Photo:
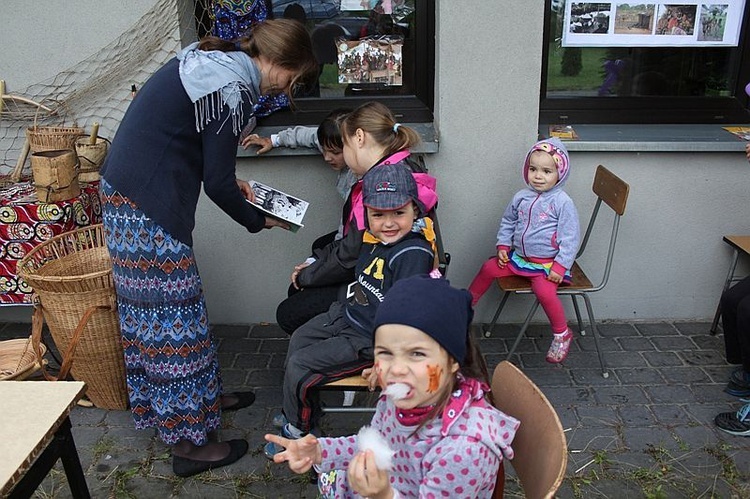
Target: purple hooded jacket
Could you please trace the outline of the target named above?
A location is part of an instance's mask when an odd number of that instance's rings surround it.
[[[539,141],[527,153],[522,172],[526,188],[516,193],[503,214],[497,236],[497,247],[508,250],[512,248],[517,254],[525,258],[555,259],[551,269],[561,275],[571,268],[580,244],[580,231],[577,211],[571,198],[564,192],[563,187],[569,175],[570,164],[567,150],[559,139],[553,138]],[[558,169],[559,179],[557,183],[552,189],[540,193],[533,189],[528,181],[529,158],[534,151],[543,151],[551,155]]]

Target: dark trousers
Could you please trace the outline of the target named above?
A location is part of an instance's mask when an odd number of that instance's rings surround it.
[[[285,365],[283,392],[283,411],[289,422],[297,428],[305,432],[315,426],[321,414],[316,387],[331,381],[361,373],[363,369],[372,365],[373,357],[372,339],[354,330],[344,319],[344,305],[336,301],[327,312],[314,318],[296,331],[289,344]]]
[[[326,312],[332,304],[342,297],[343,293],[342,288],[350,283],[345,283],[327,286],[311,287],[299,290],[290,284],[288,291],[288,297],[278,305],[276,312],[277,324],[289,335],[293,334],[295,330],[316,316]],[[317,238],[312,245],[313,253],[316,249],[324,247],[335,240],[336,230]],[[352,273],[352,280],[355,278]]]
[[[750,275],[724,292],[721,298],[721,310],[727,362],[734,364],[741,364],[746,372],[750,372]]]

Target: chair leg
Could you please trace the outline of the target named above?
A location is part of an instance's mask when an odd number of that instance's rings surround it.
[[[510,291],[506,291],[495,313],[491,323],[488,328],[484,332],[484,337],[487,338],[491,337],[492,333],[500,314],[504,307],[511,292]]]
[[[581,295],[584,300],[589,319],[593,337],[599,360],[602,372],[602,376],[606,379],[609,377],[609,373],[605,367],[601,350],[598,337],[599,335],[598,328],[597,328],[590,300],[587,294],[584,293]]]
[[[733,254],[730,265],[727,275],[722,291],[722,293],[728,289],[730,285],[733,280],[734,272],[735,271],[739,256],[739,251],[736,249],[734,249]],[[717,328],[721,314],[721,305],[719,301],[710,330],[711,335],[715,335],[717,332]]]
[[[539,306],[539,302],[536,298],[533,304],[515,340],[515,341],[506,358],[506,360],[510,360],[520,342],[528,327],[532,318]]]
[[[581,316],[579,307],[576,299],[576,295],[570,295],[573,305],[578,324],[579,332],[580,335],[585,336],[586,333],[583,324]]]

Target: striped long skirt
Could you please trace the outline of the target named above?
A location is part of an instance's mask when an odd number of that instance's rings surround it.
[[[131,201],[102,180],[100,189],[106,242],[112,261],[125,360],[127,383],[131,410],[137,429],[156,427],[161,441],[171,445],[185,439],[201,446],[207,442],[207,434],[220,426],[220,407],[221,381],[216,352],[210,333],[202,287],[192,248],[177,240],[147,216]]]

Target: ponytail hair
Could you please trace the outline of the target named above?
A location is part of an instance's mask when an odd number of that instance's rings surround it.
[[[421,136],[413,129],[397,122],[389,108],[379,102],[371,101],[360,106],[350,113],[341,123],[341,132],[345,139],[354,135],[357,129],[361,129],[371,135],[377,144],[384,147],[387,154],[392,154],[404,149],[413,147],[421,142]]]
[[[312,43],[309,35],[305,27],[297,21],[288,19],[268,19],[254,26],[249,36],[230,41],[213,36],[207,36],[201,39],[198,48],[204,51],[218,50],[224,52],[228,52],[241,50],[252,58],[264,57],[272,64],[296,73],[290,83],[290,88],[283,89],[291,99],[291,95],[296,87],[307,86],[314,82],[318,75],[319,67],[312,50]]]

